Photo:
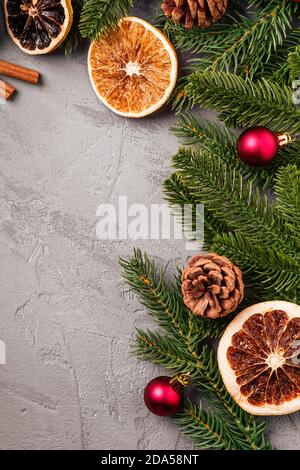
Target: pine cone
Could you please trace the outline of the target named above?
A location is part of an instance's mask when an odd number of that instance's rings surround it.
[[[186,29],[190,29],[196,26],[198,26],[203,29],[216,22],[223,16],[227,8],[229,0],[164,0],[161,7],[166,17],[172,18],[173,22],[177,24],[181,22],[185,24]]]
[[[197,316],[213,318],[225,317],[236,309],[238,305],[242,300],[244,295],[244,287],[241,270],[226,258],[214,253],[192,256],[182,274],[182,292],[185,305]]]

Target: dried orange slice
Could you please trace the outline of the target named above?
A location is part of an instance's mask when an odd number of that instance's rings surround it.
[[[71,0],[4,0],[4,12],[6,27],[9,35],[15,44],[24,52],[31,55],[46,54],[57,48],[65,39],[71,27],[73,19],[73,12]]]
[[[144,20],[134,17],[127,17],[122,19],[117,27],[98,40],[92,43],[89,50],[88,59],[89,74],[94,90],[101,101],[114,112],[124,116],[136,118],[148,115],[159,109],[169,98],[176,84],[178,64],[175,50],[169,41],[160,31]]]
[[[291,413],[300,410],[300,306],[292,303],[281,301],[260,303],[245,309],[229,324],[221,339],[218,350],[218,361],[221,374],[226,388],[241,408],[254,415],[279,415]]]

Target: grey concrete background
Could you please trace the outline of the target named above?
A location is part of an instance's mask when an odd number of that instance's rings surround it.
[[[113,114],[99,102],[89,83],[86,64],[87,47],[83,46],[70,58],[66,59],[61,51],[46,57],[27,57],[10,42],[1,26],[0,58],[40,70],[43,77],[41,85],[35,87],[11,80],[20,91],[12,102],[0,106],[1,133],[0,204],[0,247],[1,259],[0,282],[0,336],[7,344],[7,366],[0,365],[0,449],[191,449],[192,445],[169,419],[161,419],[149,414],[143,403],[143,389],[147,381],[162,371],[152,365],[139,362],[129,354],[129,344],[134,335],[134,328],[152,324],[144,310],[128,291],[121,280],[117,257],[130,255],[136,243],[129,241],[105,242],[98,240],[95,233],[97,205],[106,202],[116,203],[119,195],[127,195],[129,201],[147,204],[162,202],[161,183],[170,172],[169,157],[179,144],[168,130],[175,118],[167,108],[152,117],[141,120],[127,120]],[[300,447],[300,413],[270,420],[269,434],[275,446],[281,449],[296,449]],[[171,267],[186,260],[187,254],[183,241],[149,241],[137,243],[161,263]],[[138,1],[135,13],[145,18],[150,16],[159,2]]]

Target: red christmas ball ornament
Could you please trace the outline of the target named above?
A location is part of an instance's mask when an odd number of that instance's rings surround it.
[[[178,410],[182,402],[182,388],[188,386],[190,380],[188,375],[182,374],[172,379],[172,378],[165,376],[156,377],[149,382],[146,387],[144,393],[144,400],[147,407],[151,412],[159,416],[173,416]]]
[[[271,162],[276,157],[279,147],[286,144],[291,140],[289,136],[285,134],[276,134],[267,128],[260,126],[256,126],[245,130],[239,137],[237,143],[237,151],[240,158],[246,163],[251,166],[264,166]]]

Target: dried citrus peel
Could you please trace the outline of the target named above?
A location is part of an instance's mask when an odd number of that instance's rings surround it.
[[[291,413],[300,410],[300,306],[288,302],[277,301],[261,303],[248,308],[243,311],[231,322],[221,339],[218,350],[218,361],[220,370],[225,386],[236,402],[244,409],[250,413],[257,415],[278,415]]]
[[[166,37],[157,29],[142,19],[131,17],[125,17],[115,29],[91,44],[88,56],[88,64],[90,80],[97,95],[102,102],[114,112],[124,116],[136,118],[148,115],[159,109],[169,98],[176,84],[178,64],[175,50]]]
[[[4,13],[6,26],[9,36],[13,41],[23,52],[33,55],[46,54],[51,52],[57,48],[64,40],[69,32],[73,19],[73,12],[71,0],[4,0]]]

